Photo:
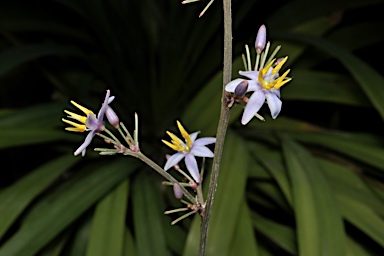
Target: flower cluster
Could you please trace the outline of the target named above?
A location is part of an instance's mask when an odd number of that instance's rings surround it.
[[[81,152],[83,157],[86,153],[86,149],[91,142],[94,136],[99,132],[105,130],[104,122],[103,121],[104,115],[107,115],[108,119],[115,122],[117,117],[113,110],[107,105],[115,98],[110,96],[110,92],[108,89],[104,101],[99,111],[97,116],[90,110],[84,107],[73,101],[70,102],[82,111],[86,116],[82,116],[66,110],[63,111],[68,114],[68,118],[70,118],[80,122],[80,124],[66,119],[62,118],[62,121],[68,124],[74,126],[65,128],[66,130],[76,132],[82,132],[89,131],[88,135],[83,143],[74,153],[74,155],[79,155]]]
[[[200,184],[201,179],[195,156],[202,157],[207,157],[212,158],[214,155],[210,149],[205,146],[216,142],[216,138],[210,137],[196,139],[200,132],[196,132],[189,134],[187,132],[178,120],[177,124],[181,134],[184,139],[184,142],[171,132],[167,131],[167,134],[172,138],[171,142],[166,141],[162,140],[165,144],[177,152],[168,158],[164,168],[165,171],[176,165],[185,157],[185,163],[188,170],[191,175],[196,182]]]
[[[281,110],[282,103],[280,99],[280,88],[292,79],[287,76],[290,70],[285,71],[282,75],[279,74],[280,70],[287,60],[288,57],[277,59],[274,58],[281,46],[277,47],[267,61],[266,60],[270,44],[271,43],[266,43],[266,29],[264,25],[262,25],[259,30],[256,38],[255,45],[257,55],[256,58],[256,63],[253,69],[252,69],[248,47],[246,45],[247,55],[247,61],[243,58],[246,71],[240,71],[239,74],[248,78],[248,79],[237,78],[226,85],[224,89],[228,92],[234,93],[228,105],[231,106],[234,102],[238,103],[242,101],[246,103],[241,122],[244,125],[248,123],[255,115],[261,118],[257,113],[266,100],[270,110],[272,118],[276,118]],[[253,92],[249,99],[244,95],[249,92]]]

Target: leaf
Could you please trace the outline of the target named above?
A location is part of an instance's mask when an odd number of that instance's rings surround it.
[[[235,232],[237,229],[238,222],[237,221],[241,212],[240,208],[243,201],[247,176],[248,156],[246,149],[245,142],[233,133],[228,131],[224,148],[215,198],[209,225],[208,236],[206,248],[206,255],[230,255],[231,244],[234,239]],[[200,232],[199,227],[199,221],[196,216],[189,232],[183,256],[193,256],[198,254]],[[210,182],[207,178],[206,182]]]
[[[74,177],[69,183],[61,187],[39,201],[25,218],[20,228],[0,249],[0,255],[15,256],[21,255],[26,256],[33,255],[59,234],[88,209],[136,168],[137,162],[130,159],[123,159],[115,161],[111,164],[100,167],[95,165],[91,166],[83,176]]]
[[[253,224],[258,231],[267,237],[277,245],[293,255],[297,255],[297,246],[296,235],[295,230],[287,226],[278,223],[264,217],[253,211],[252,216],[252,220]]]
[[[92,224],[91,232],[88,244],[86,255],[93,256],[102,256],[106,255],[113,256],[121,256],[124,248],[124,236],[126,231],[125,222],[128,199],[128,193],[129,185],[128,180],[125,180],[102,200],[98,204],[95,211]]]
[[[160,203],[161,199],[159,191],[160,182],[148,176],[147,170],[143,168],[134,181],[132,194],[133,198],[133,217],[135,232],[137,253],[142,256],[161,255],[168,255],[162,224],[163,212],[165,210],[160,207]]]
[[[341,196],[341,195],[337,197],[343,214],[346,220],[351,223],[367,235],[382,246],[384,246],[384,221],[380,218],[378,214],[371,209],[365,205],[348,196]]]
[[[300,255],[345,255],[345,237],[343,224],[341,215],[338,208],[338,205],[328,185],[319,168],[311,155],[302,147],[287,137],[283,137],[282,144],[284,157],[291,182],[297,230],[298,250]]]
[[[244,256],[248,255],[253,256],[257,256],[257,242],[254,233],[250,216],[250,212],[245,201],[244,200],[240,208],[240,214],[234,235],[234,239],[232,242],[229,255],[240,255]]]
[[[290,73],[294,79],[291,83],[291,85],[285,86],[282,91],[283,98],[290,100],[298,100],[313,101],[328,102],[356,106],[371,106],[370,102],[363,92],[352,79],[344,75],[328,72],[295,69]]]
[[[62,131],[56,130],[45,130],[41,128],[34,128],[26,129],[23,127],[14,127],[12,128],[2,128],[2,132],[0,134],[0,149],[25,145],[45,143],[54,141],[67,139],[71,141],[73,140],[73,136],[69,136],[69,134]]]
[[[384,78],[374,69],[369,65],[346,50],[342,47],[337,45],[326,39],[320,38],[312,35],[288,33],[279,33],[279,37],[306,43],[311,45],[327,53],[340,61],[356,80],[362,89],[380,114],[383,119],[384,117],[384,103],[382,100],[384,97],[384,92],[383,88],[384,82]]]
[[[36,197],[49,187],[60,175],[66,171],[80,159],[76,158],[71,154],[71,155],[62,156],[43,165],[32,171],[17,182],[1,191],[0,196],[0,214],[1,218],[0,225],[0,239],[12,224],[32,201],[36,199]]]
[[[81,56],[81,53],[75,48],[71,47],[52,44],[37,44],[33,45],[25,45],[15,46],[11,48],[7,48],[0,53],[0,76],[4,75],[8,71],[22,64],[26,63],[30,61],[44,56],[55,55],[67,55]]]
[[[377,140],[372,142],[370,138],[366,136],[362,137],[357,135],[355,137],[353,133],[336,133],[324,132],[302,133],[289,132],[288,135],[300,141],[312,144],[320,145],[327,148],[330,148],[336,151],[382,170],[384,170],[384,159],[382,156],[384,155],[384,151],[381,145],[382,141],[376,136],[371,137]]]

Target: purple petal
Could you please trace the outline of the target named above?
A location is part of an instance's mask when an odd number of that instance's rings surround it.
[[[169,157],[165,165],[164,170],[166,171],[177,164],[184,158],[185,154],[184,154],[180,152],[179,152],[177,153],[176,153]]]
[[[270,89],[270,92],[274,94],[278,97],[280,98],[280,89],[275,90],[277,89]]]
[[[259,91],[255,91],[249,99],[247,104],[245,107],[241,122],[244,125],[248,123],[255,115],[259,110],[263,104],[265,100],[265,95],[263,90],[257,90]]]
[[[216,142],[216,138],[212,137],[203,137],[205,138],[200,138],[195,141],[193,145],[196,146],[201,146],[201,145],[203,146],[215,143]]]
[[[98,119],[100,123],[103,121],[104,114],[108,105],[108,102],[110,94],[110,90],[107,90],[106,96],[103,104],[97,116]]]
[[[99,126],[100,126],[99,121],[94,114],[89,114],[86,120],[86,127],[91,130],[98,130]]]
[[[115,96],[110,96],[108,100],[108,104],[110,104],[115,98]]]
[[[260,85],[257,81],[258,80],[248,80],[248,88],[247,92],[254,91],[256,91],[262,89]]]
[[[252,80],[254,80],[258,81],[258,79],[259,71],[239,71],[239,74],[248,78]]]
[[[270,110],[272,118],[274,119],[277,117],[281,110],[282,104],[281,100],[273,93],[269,92],[267,92],[266,95],[268,106]]]
[[[93,130],[91,131],[90,131],[86,137],[85,141],[83,143],[74,153],[75,157],[76,156],[83,152],[83,156],[85,155],[85,151],[87,147],[91,142],[96,133],[97,132]]]
[[[196,160],[193,154],[189,153],[185,155],[185,163],[188,170],[191,175],[196,182],[199,183],[201,182],[201,180],[197,164]]]
[[[232,92],[233,93],[238,85],[243,81],[246,79],[242,79],[238,78],[234,80],[233,80],[226,85],[225,87],[225,91],[230,92]]]
[[[196,146],[194,145],[190,152],[192,154],[195,156],[202,157],[210,157],[210,158],[214,157],[214,155],[212,151],[208,148],[205,146]]]
[[[191,141],[193,144],[194,142],[195,141],[197,137],[200,132],[200,131],[196,132],[195,132],[191,134],[190,133]]]

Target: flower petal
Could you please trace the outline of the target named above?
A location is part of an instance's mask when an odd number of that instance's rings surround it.
[[[252,80],[256,80],[257,81],[258,79],[259,71],[239,71],[239,74],[248,78]]]
[[[236,78],[238,79],[233,80],[226,85],[225,87],[225,91],[230,92],[232,92],[233,93],[238,85],[243,81],[246,79]]]
[[[258,80],[248,80],[248,87],[247,92],[254,91],[256,91],[262,89],[261,85],[256,81]]]
[[[280,89],[270,89],[269,91],[274,94],[278,97],[280,98]]]
[[[196,182],[199,183],[201,182],[201,180],[197,164],[196,160],[193,154],[189,153],[185,155],[185,163],[188,170],[191,175]]]
[[[115,96],[110,96],[108,100],[108,104],[110,104],[115,98]]]
[[[208,148],[205,146],[196,146],[194,145],[190,152],[192,154],[195,156],[202,157],[210,157],[210,158],[214,157],[214,153]]]
[[[201,145],[203,146],[215,143],[216,142],[216,138],[212,137],[203,137],[205,138],[200,138],[195,141],[193,145],[196,146],[201,146]]]
[[[191,134],[190,135],[191,140],[192,144],[193,144],[197,137],[200,132],[201,131],[196,131],[198,132],[195,132]]]
[[[180,152],[179,152],[177,153],[176,153],[169,157],[164,167],[165,172],[166,171],[169,170],[169,169],[177,164],[184,158],[185,154],[184,154]]]
[[[104,102],[97,116],[98,119],[100,124],[101,124],[103,120],[104,114],[108,105],[108,102],[110,94],[110,90],[107,90],[107,91]]]
[[[91,131],[90,131],[86,137],[86,138],[83,143],[74,153],[75,156],[79,155],[80,153],[84,153],[82,154],[83,156],[85,155],[85,151],[87,147],[91,142],[96,133],[97,132],[93,130]]]
[[[270,110],[272,118],[274,119],[277,117],[281,110],[282,104],[281,100],[276,95],[276,94],[269,92],[267,92],[266,95],[268,106]]]
[[[263,104],[265,100],[265,94],[263,90],[256,90],[249,99],[247,104],[245,107],[241,122],[244,125],[248,123],[255,115],[259,110]]]

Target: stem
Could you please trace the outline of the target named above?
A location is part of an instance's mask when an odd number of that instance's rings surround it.
[[[208,195],[206,204],[203,213],[202,221],[200,229],[200,241],[199,256],[205,256],[206,244],[208,233],[208,227],[217,184],[218,177],[221,158],[224,144],[225,136],[229,120],[230,110],[226,105],[225,85],[230,82],[232,70],[232,28],[231,5],[231,0],[223,0],[224,31],[224,55],[223,78],[222,100],[221,111],[218,127],[216,138],[215,151],[212,167]]]
[[[180,187],[186,197],[195,205],[199,204],[198,203],[197,200],[193,197],[189,191],[185,189],[182,185],[180,185],[178,181],[174,178],[162,168],[150,159],[140,152],[134,152],[128,153],[129,151],[126,152],[130,155],[135,157],[139,159],[145,163],[161,175],[166,179],[173,183],[175,183],[179,184]]]

